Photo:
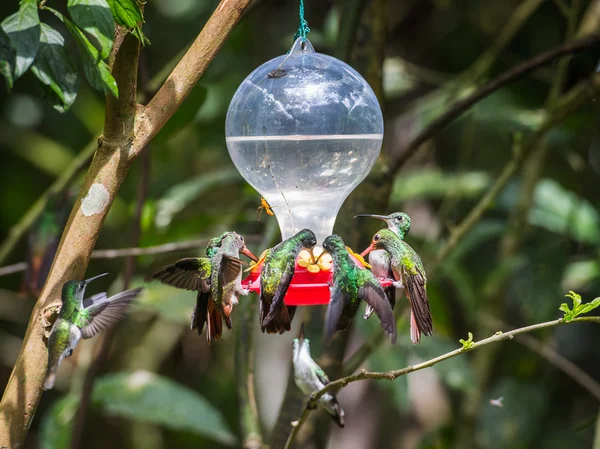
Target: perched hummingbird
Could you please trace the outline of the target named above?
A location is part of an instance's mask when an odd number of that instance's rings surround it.
[[[268,250],[261,272],[260,309],[261,330],[270,333],[283,333],[291,329],[291,322],[294,317],[296,306],[286,306],[283,300],[295,271],[295,262],[298,255],[303,248],[311,249],[317,242],[315,234],[308,229],[304,229],[288,239]]]
[[[123,316],[130,302],[138,296],[142,288],[127,290],[110,297],[105,292],[94,295],[84,300],[85,288],[92,281],[109,273],[105,273],[83,281],[71,280],[65,283],[62,290],[62,306],[57,318],[51,330],[48,342],[48,358],[47,375],[43,386],[47,390],[53,387],[58,367],[65,357],[70,357],[81,338],[89,339],[116,322]]]
[[[330,287],[331,299],[327,309],[325,321],[325,337],[328,341],[336,330],[345,330],[356,313],[361,299],[371,306],[379,318],[383,329],[390,337],[394,344],[396,340],[396,326],[393,312],[382,287],[375,275],[367,269],[358,267],[351,258],[341,237],[334,234],[325,239],[322,246],[331,254],[333,261],[333,283]]]
[[[360,214],[354,217],[366,217],[377,218],[386,221],[388,228],[403,240],[409,232],[411,223],[408,215],[402,212],[397,212],[386,216],[380,215],[364,214]],[[375,250],[368,254],[368,261],[371,266],[371,270],[378,278],[388,278],[393,279],[393,275],[390,263],[390,257],[386,250]],[[395,306],[396,288],[388,288],[386,294],[393,310]],[[364,318],[368,319],[374,311],[368,304],[365,308]]]
[[[432,318],[426,290],[427,277],[421,259],[411,246],[389,229],[382,229],[375,234],[370,245],[361,255],[365,255],[376,249],[384,249],[389,253],[393,275],[396,280],[393,287],[404,288],[411,307],[411,339],[413,343],[418,343],[422,332],[427,336],[432,335],[433,331]]]
[[[241,262],[239,258],[239,251],[254,260],[258,259],[246,248],[241,236],[234,232],[227,232],[218,237],[214,238],[209,241],[206,252],[207,258],[182,258],[173,264],[163,267],[153,274],[152,278],[157,279],[164,283],[180,288],[198,292],[196,305],[192,314],[191,323],[191,328],[196,329],[199,335],[203,332],[205,324],[207,325],[207,339],[209,343],[220,338],[222,334],[222,312],[217,308],[215,292],[219,290],[211,288],[216,277],[217,283],[221,280],[225,281],[229,278],[222,277],[235,275],[228,266],[232,263],[234,272],[239,265],[239,276],[241,280]],[[222,253],[224,246],[237,248],[237,252],[233,251],[234,257]],[[231,330],[231,319],[226,315],[226,324]],[[228,262],[222,264],[223,258]],[[220,267],[224,269],[220,274]],[[231,306],[227,311],[231,312]]]
[[[294,376],[295,382],[299,389],[306,395],[310,395],[324,388],[330,381],[325,373],[312,358],[310,352],[310,341],[304,337],[304,325],[302,324],[299,337],[293,340],[293,358]],[[329,413],[332,418],[340,427],[344,427],[344,411],[333,393],[329,392],[320,397],[318,401],[321,406]]]

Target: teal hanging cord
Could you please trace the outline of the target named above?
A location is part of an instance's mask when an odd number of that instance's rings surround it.
[[[299,26],[294,38],[295,41],[298,37],[302,37],[306,41],[306,34],[310,33],[310,29],[306,20],[304,16],[304,0],[300,0],[299,5]]]

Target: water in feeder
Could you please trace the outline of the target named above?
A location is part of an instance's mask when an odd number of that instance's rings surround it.
[[[230,104],[226,122],[226,139],[229,152],[236,167],[247,181],[268,200],[279,223],[284,240],[304,228],[312,229],[321,243],[332,231],[336,216],[345,198],[369,173],[379,154],[383,136],[383,119],[376,96],[366,81],[350,66],[330,56],[316,53],[308,40],[299,37],[288,55],[281,56],[264,64],[249,75],[239,87]]]

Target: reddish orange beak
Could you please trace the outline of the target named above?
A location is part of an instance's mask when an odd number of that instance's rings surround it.
[[[241,249],[241,253],[245,255],[255,262],[258,262],[259,259],[245,246]]]
[[[373,243],[371,243],[371,245],[367,248],[360,254],[362,258],[368,254],[372,251],[376,249]]]

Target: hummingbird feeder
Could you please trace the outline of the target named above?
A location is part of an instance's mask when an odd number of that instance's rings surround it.
[[[344,200],[371,170],[379,155],[383,137],[383,117],[377,98],[366,80],[354,69],[338,59],[316,52],[306,37],[300,36],[293,45],[289,53],[266,62],[251,73],[240,85],[230,103],[226,120],[226,143],[233,162],[239,172],[269,203],[278,221],[283,239],[287,239],[306,227],[314,232],[319,243],[332,233],[337,214]],[[329,287],[332,273],[331,262],[318,246],[311,252],[303,251],[296,262],[295,273],[285,298],[286,305],[316,305],[329,303]],[[260,291],[260,261],[242,283],[253,291]],[[354,260],[361,265],[360,256]]]

